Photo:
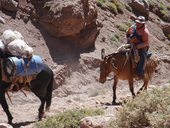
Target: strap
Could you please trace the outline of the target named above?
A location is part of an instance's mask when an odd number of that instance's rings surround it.
[[[137,37],[135,38],[139,41],[137,42],[142,42],[141,37],[137,32],[136,29],[136,25],[133,25],[132,27],[133,31],[132,36],[131,34],[130,38],[135,37]]]

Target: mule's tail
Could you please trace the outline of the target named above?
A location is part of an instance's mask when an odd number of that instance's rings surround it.
[[[46,99],[46,111],[49,111],[51,105],[52,95],[53,85],[54,75],[52,71],[50,72],[52,72],[51,79],[49,83],[47,88]]]

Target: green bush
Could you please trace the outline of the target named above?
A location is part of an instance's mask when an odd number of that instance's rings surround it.
[[[35,127],[38,128],[78,128],[79,126],[79,121],[83,118],[87,116],[91,116],[102,115],[104,112],[102,110],[98,109],[94,110],[90,109],[73,109],[75,110],[71,110],[61,113],[60,113],[57,115],[44,120],[45,121],[43,121],[36,123]]]
[[[108,3],[107,5],[110,12],[111,12],[116,15],[118,14],[117,6],[113,3]]]
[[[121,3],[116,0],[96,0],[96,2],[97,6],[101,7],[103,9],[107,9],[111,12],[116,15],[119,13],[123,14],[121,13],[123,13],[123,9],[122,4],[119,4]]]
[[[167,21],[168,19],[169,11],[170,7],[169,9],[169,4],[165,4],[161,1],[157,0],[150,0],[148,1],[152,12],[153,12],[159,16],[162,20]]]
[[[132,8],[128,5],[125,4],[125,8],[130,12],[132,12]]]
[[[167,35],[169,36],[167,36],[170,41],[170,34]]]
[[[144,127],[153,128],[169,128],[170,126],[170,88],[166,88],[162,89],[154,89],[151,91],[143,92],[134,99],[130,101],[123,105],[123,107],[117,114],[117,119],[113,121],[111,121],[110,126],[110,128],[146,128]]]
[[[122,24],[118,24],[117,27],[120,31],[126,32],[129,27],[127,24],[123,23]]]
[[[120,38],[118,34],[114,34],[110,39],[112,42],[116,42],[119,41]]]
[[[97,6],[101,7],[103,9],[107,8],[106,7],[106,0],[96,0],[96,2]]]

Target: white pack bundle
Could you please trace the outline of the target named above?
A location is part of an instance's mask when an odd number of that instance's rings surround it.
[[[20,32],[16,31],[13,31],[15,35],[15,39],[19,39],[24,40],[24,39]]]
[[[7,30],[5,30],[2,35],[2,40],[5,46],[6,45],[7,45],[11,42],[16,39],[22,39],[23,41],[23,36],[21,35],[22,34],[17,31]]]
[[[15,39],[14,41],[10,42],[7,46],[8,51],[13,55],[16,56],[29,57],[33,55],[33,51],[32,47],[28,46],[28,44],[22,40],[20,39]]]

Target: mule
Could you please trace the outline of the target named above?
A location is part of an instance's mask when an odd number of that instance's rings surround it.
[[[53,82],[53,73],[51,69],[46,65],[44,63],[44,67],[42,71],[37,75],[35,79],[30,82],[30,86],[29,86],[31,91],[39,98],[41,102],[40,106],[38,110],[39,111],[38,116],[40,121],[44,116],[44,106],[48,111],[51,105],[52,96]],[[12,124],[13,117],[12,116],[9,110],[9,109],[5,96],[6,89],[10,86],[11,86],[11,83],[8,83],[1,80],[0,83],[0,103],[7,116],[9,125],[10,124]],[[2,75],[1,78],[2,80]]]
[[[139,90],[138,92],[144,89],[146,90],[148,85],[148,83],[151,78],[151,77],[157,66],[157,61],[153,59],[149,58],[148,57],[144,72],[144,77],[138,77],[135,71],[135,68],[133,68],[133,64],[132,61],[131,56],[126,53],[119,53],[119,52],[107,55],[108,56],[105,56],[105,52],[103,48],[101,53],[102,61],[100,67],[100,75],[99,82],[104,83],[106,80],[108,75],[112,72],[114,73],[114,81],[112,89],[113,91],[113,99],[112,104],[116,104],[116,90],[117,84],[119,79],[123,80],[127,80],[129,84],[130,91],[132,95],[132,97],[135,97],[134,88],[134,78],[138,79],[139,80],[143,80],[143,85]]]

